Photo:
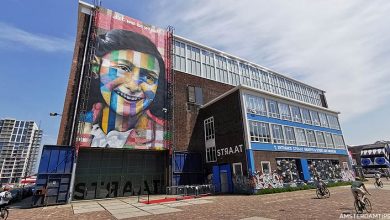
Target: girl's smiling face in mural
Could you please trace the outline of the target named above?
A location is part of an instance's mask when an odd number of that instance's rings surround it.
[[[123,116],[134,116],[148,108],[152,102],[156,94],[160,70],[158,60],[152,55],[131,50],[115,50],[103,56],[101,60],[100,71],[100,87],[101,93],[107,105],[116,113]]]

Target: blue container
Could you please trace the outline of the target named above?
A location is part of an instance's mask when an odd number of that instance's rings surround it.
[[[69,189],[71,176],[72,172],[72,168],[74,157],[74,148],[70,146],[45,145],[43,148],[37,176],[35,193],[33,197],[33,206],[51,205],[62,204],[66,203],[69,193]]]

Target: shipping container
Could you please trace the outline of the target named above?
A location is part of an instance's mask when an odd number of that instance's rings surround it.
[[[45,145],[43,148],[36,181],[35,192],[33,196],[33,206],[43,206],[48,205],[63,204],[67,202],[69,192],[71,175],[72,175],[72,168],[74,157],[74,148],[70,146]]]

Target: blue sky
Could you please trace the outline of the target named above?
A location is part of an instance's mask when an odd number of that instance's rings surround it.
[[[319,88],[325,90],[330,108],[341,112],[340,119],[346,143],[352,145],[372,143],[378,140],[390,140],[390,22],[390,1],[297,1],[251,1],[215,0],[181,1],[177,0],[133,1],[108,0],[102,2],[102,6],[148,23],[163,27],[174,25],[176,34],[254,62]],[[78,2],[67,0],[4,0],[0,17],[0,119],[9,117],[25,120],[33,120],[39,123],[44,131],[43,144],[55,144],[60,122],[60,117],[49,117],[49,112],[58,112],[62,111],[72,58],[76,33]]]

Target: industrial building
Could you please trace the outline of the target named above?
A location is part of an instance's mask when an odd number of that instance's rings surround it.
[[[164,193],[167,186],[213,183],[217,192],[230,193],[239,191],[241,186],[250,179],[256,179],[256,189],[269,188],[263,184],[266,178],[272,179],[273,188],[310,180],[314,174],[324,179],[337,181],[351,179],[348,155],[338,119],[339,112],[329,109],[324,91],[262,66],[174,34],[172,28],[161,29],[113,11],[80,2],[76,42],[57,144],[76,148],[77,155],[73,169],[73,179],[70,184],[71,199],[88,199],[135,195],[139,193]]]
[[[0,176],[2,184],[7,183],[19,183],[23,178],[31,176],[37,172],[38,160],[41,147],[42,131],[34,121],[27,121],[12,119],[1,119],[0,122]]]

